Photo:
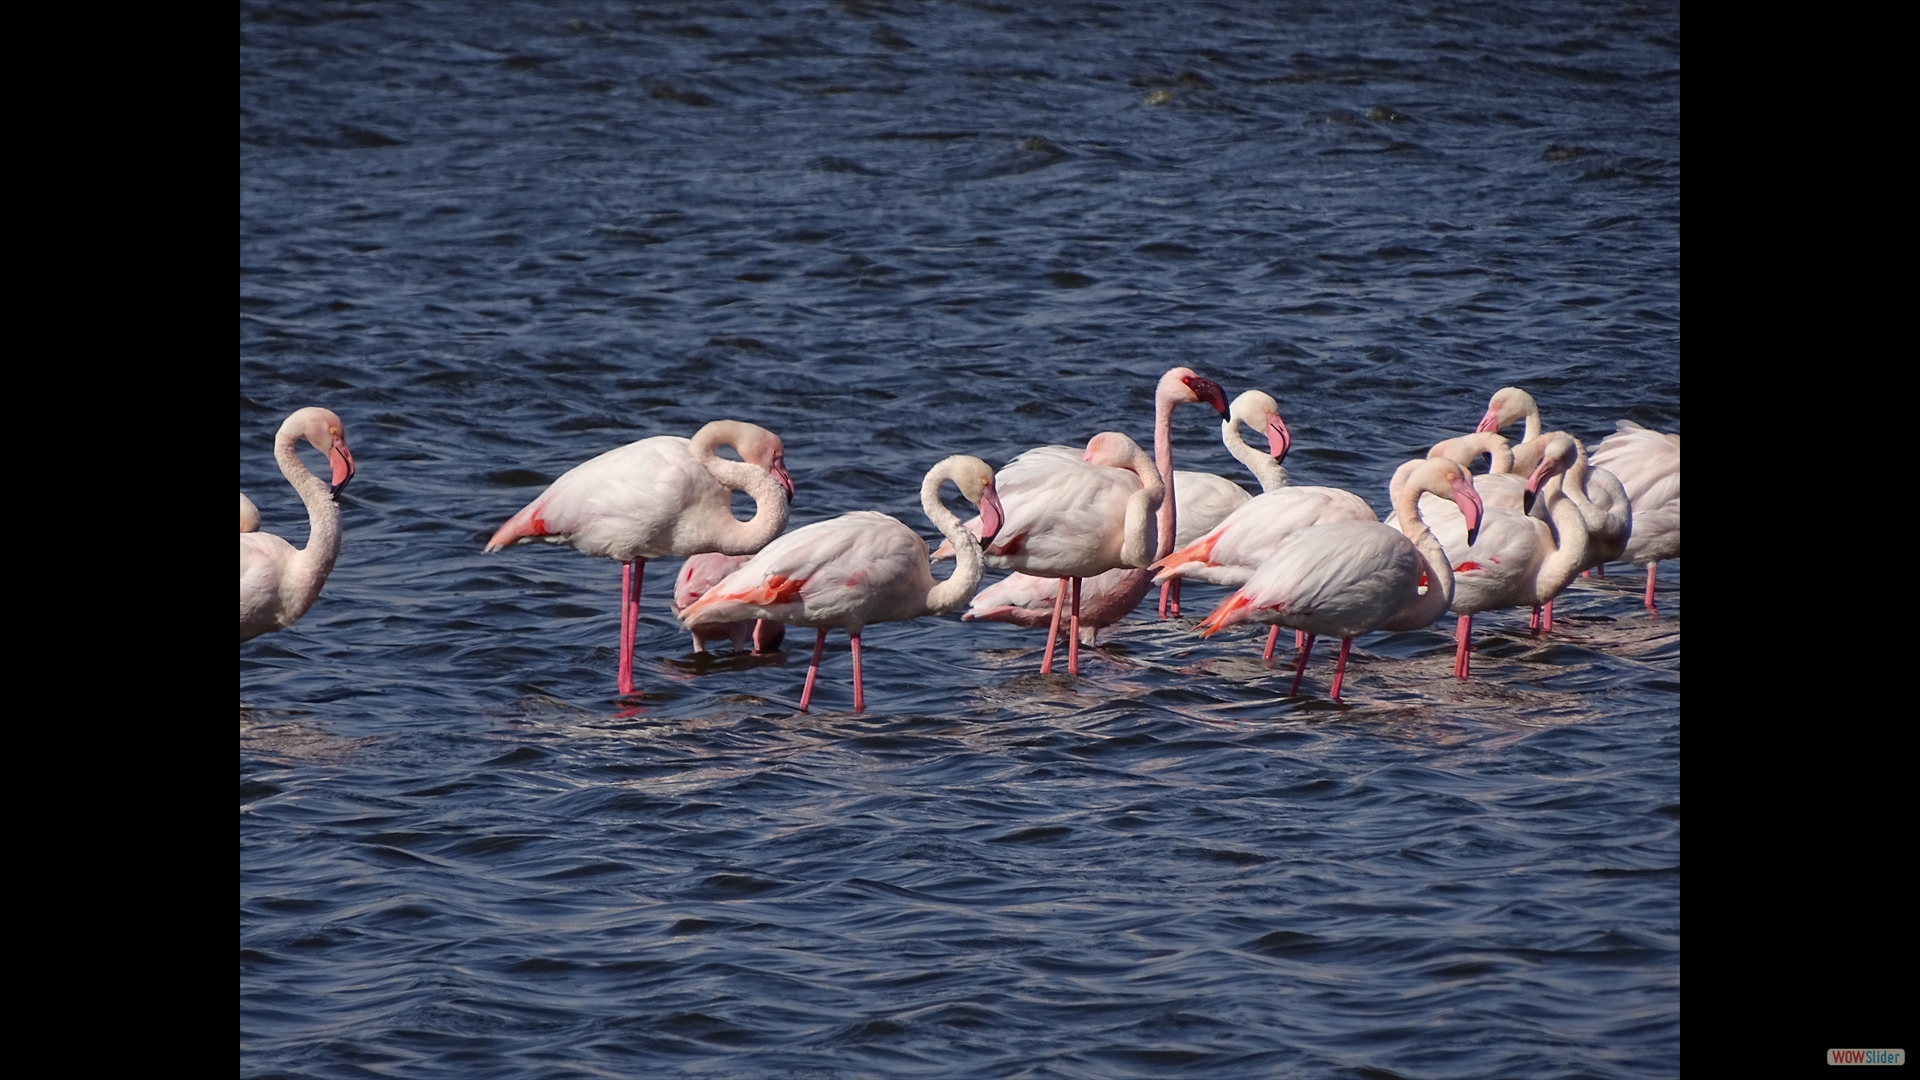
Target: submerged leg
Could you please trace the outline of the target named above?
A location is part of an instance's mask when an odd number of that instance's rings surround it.
[[[1062,604],[1064,600],[1066,588],[1066,579],[1062,578],[1056,592],[1056,597],[1052,612],[1047,641],[1040,670],[1042,674],[1051,673],[1056,638],[1058,633]]]
[[[1342,683],[1344,671],[1348,659],[1352,638],[1347,636],[1342,641],[1331,691],[1331,698],[1337,704],[1340,700],[1340,690]]]
[[[852,656],[854,699],[854,712],[859,713],[864,712],[864,705],[861,660],[861,639],[858,633],[850,634]]]
[[[1644,605],[1650,614],[1657,614],[1654,597],[1655,593],[1655,575],[1657,562],[1650,562],[1646,565],[1647,573],[1647,581]]]
[[[1271,627],[1263,654],[1263,662],[1270,662],[1274,653],[1280,628],[1277,623]]]
[[[1075,576],[1072,580],[1072,608],[1068,652],[1068,674],[1078,676],[1079,618],[1079,613],[1081,594],[1081,578]]]
[[[1294,679],[1287,696],[1292,697],[1296,696],[1315,637],[1314,635],[1306,635],[1304,647],[1299,650]]]
[[[802,698],[799,707],[800,712],[807,712],[814,687],[823,651],[827,628],[819,627],[817,634],[816,641],[812,654],[809,670],[805,681]]]

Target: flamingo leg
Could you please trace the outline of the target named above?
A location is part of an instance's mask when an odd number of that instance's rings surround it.
[[[1316,635],[1307,635],[1305,639],[1305,646],[1299,650],[1294,679],[1289,691],[1288,697],[1296,696],[1313,643]]]
[[[1061,578],[1059,587],[1056,591],[1056,597],[1052,612],[1052,617],[1049,627],[1049,632],[1040,673],[1047,674],[1052,672],[1052,664],[1062,607],[1066,590],[1066,578]]]
[[[1552,630],[1552,619],[1553,601],[1549,600],[1542,610],[1541,634],[1545,635],[1550,635]]]
[[[1297,651],[1303,650],[1306,646],[1307,637],[1303,631],[1296,630],[1295,647]]]
[[[1530,631],[1539,632],[1542,613],[1542,609],[1540,605],[1534,605],[1530,614],[1529,627]]]
[[[1603,579],[1606,577],[1603,563],[1593,568],[1592,573],[1596,576]]]
[[[765,644],[765,635],[766,619],[756,619],[753,634],[753,652],[758,653],[766,651]]]
[[[1470,640],[1472,615],[1461,615],[1458,620],[1456,633],[1457,643],[1456,658],[1454,668],[1454,677],[1464,680],[1469,677],[1470,662]]]
[[[801,713],[807,712],[817,675],[827,632],[826,627],[819,627],[799,707]]]
[[[1078,676],[1079,616],[1081,593],[1081,578],[1075,576],[1072,580],[1072,592],[1073,596],[1068,651],[1068,674]]]
[[[637,633],[637,617],[639,597],[644,571],[644,559],[636,559],[623,564],[623,591],[621,613],[621,638],[618,677],[619,694],[625,695],[634,693],[633,658]]]
[[[1263,655],[1263,662],[1270,662],[1274,653],[1280,628],[1279,624],[1274,624],[1270,629]]]
[[[1340,700],[1340,690],[1352,640],[1351,636],[1342,639],[1341,647],[1331,691],[1331,698],[1337,704]]]
[[[861,659],[861,639],[858,633],[850,634],[852,657],[854,697],[854,713],[864,713],[864,704]]]
[[[1172,586],[1171,597],[1171,613],[1177,619],[1181,615],[1180,603],[1181,583],[1183,578],[1175,577],[1168,583]]]
[[[1159,603],[1159,617],[1163,619],[1167,618],[1170,593],[1173,582],[1162,582]]]
[[[1648,562],[1647,567],[1647,581],[1644,605],[1651,615],[1657,614],[1654,597],[1655,591],[1655,573],[1658,562]]]

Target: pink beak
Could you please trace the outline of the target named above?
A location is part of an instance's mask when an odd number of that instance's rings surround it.
[[[1467,537],[1469,545],[1475,542],[1479,525],[1484,515],[1484,507],[1481,499],[1477,492],[1465,478],[1455,478],[1451,484],[1453,499],[1463,515],[1467,528]]]
[[[1005,513],[999,498],[993,487],[989,486],[984,489],[978,506],[981,512],[981,542],[983,546],[995,537],[1004,523]]]
[[[769,470],[785,491],[790,504],[794,496],[794,484],[791,477],[782,462],[776,461]]]
[[[1266,433],[1269,440],[1270,454],[1277,462],[1283,460],[1290,447],[1291,441],[1290,433],[1278,413],[1270,414],[1266,422]]]
[[[356,473],[352,455],[344,441],[336,440],[328,454],[332,465],[332,475],[331,494],[337,496]]]
[[[1498,432],[1501,426],[1498,411],[1490,407],[1477,426],[1476,432]]]

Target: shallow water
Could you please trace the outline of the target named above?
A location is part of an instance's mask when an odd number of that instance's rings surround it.
[[[1452,680],[1450,627],[1358,638],[1339,709],[1325,699],[1333,651],[1323,642],[1294,701],[1288,649],[1266,667],[1252,626],[1203,640],[1191,628],[1228,590],[1189,584],[1183,620],[1137,615],[1104,633],[1077,678],[1035,675],[1042,633],[948,617],[871,627],[863,639],[868,713],[852,715],[846,639],[832,635],[812,714],[794,713],[813,635],[797,630],[775,656],[695,655],[666,605],[678,559],[648,564],[633,703],[614,700],[618,567],[557,546],[480,553],[493,529],[569,466],[625,442],[734,415],[780,433],[798,490],[791,525],[877,508],[933,539],[916,499],[921,474],[952,452],[989,460],[1115,427],[1150,442],[1153,381],[1170,365],[1277,396],[1294,438],[1293,480],[1351,488],[1382,510],[1393,466],[1475,423],[1498,386],[1526,386],[1555,426],[1595,443],[1619,418],[1679,430],[1678,12],[1671,8],[1269,6],[777,5],[244,5],[241,10],[241,482],[270,530],[304,543],[306,515],[271,459],[272,432],[295,407],[321,403],[344,417],[360,471],[343,499],[344,550],[319,602],[297,627],[241,646],[241,1058],[243,1075],[1668,1075],[1678,1070],[1679,562],[1661,564],[1659,619],[1640,608],[1638,568],[1573,585],[1543,640],[1517,611],[1480,616],[1473,680]],[[1208,409],[1175,411],[1176,462],[1239,479]]]

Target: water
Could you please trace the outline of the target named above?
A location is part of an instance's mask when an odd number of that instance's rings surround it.
[[[1530,389],[1548,421],[1594,443],[1620,419],[1679,430],[1679,17],[1674,7],[887,4],[241,5],[241,481],[270,530],[304,543],[306,515],[270,455],[285,414],[318,403],[344,417],[360,473],[343,500],[344,550],[321,598],[298,627],[241,646],[241,1063],[244,1076],[1668,1075],[1678,1070],[1680,563],[1662,564],[1659,619],[1640,609],[1638,569],[1574,585],[1542,640],[1518,611],[1481,616],[1473,680],[1452,681],[1450,627],[1357,639],[1340,710],[1324,699],[1333,654],[1322,645],[1297,701],[1284,654],[1268,670],[1251,626],[1202,641],[1191,628],[1228,591],[1189,584],[1184,620],[1136,616],[1105,633],[1077,679],[1035,675],[1042,633],[948,617],[871,627],[864,638],[867,714],[852,715],[846,639],[833,634],[812,714],[794,714],[812,634],[797,631],[775,657],[695,656],[666,602],[677,559],[649,564],[638,638],[639,702],[615,700],[618,568],[549,546],[480,554],[493,529],[569,466],[622,443],[733,415],[781,433],[798,491],[791,525],[876,508],[935,538],[916,501],[921,474],[951,452],[989,460],[1118,427],[1149,443],[1153,381],[1170,365],[1277,396],[1292,432],[1294,481],[1349,487],[1383,510],[1392,467],[1474,424],[1500,385]],[[1176,462],[1239,479],[1206,409],[1175,412]]]

